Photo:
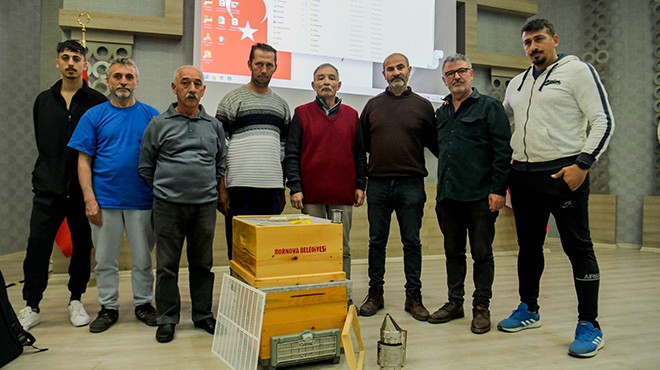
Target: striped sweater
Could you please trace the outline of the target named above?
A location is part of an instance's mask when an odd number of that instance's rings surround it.
[[[241,86],[225,95],[218,105],[216,117],[223,125],[227,139],[227,150],[225,183],[226,187],[283,188],[283,172],[282,167],[283,153],[290,117],[290,113],[288,105],[283,99],[272,91],[262,94],[252,92],[245,86]]]

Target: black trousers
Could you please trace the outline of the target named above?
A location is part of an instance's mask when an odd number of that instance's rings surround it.
[[[92,245],[90,228],[88,220],[85,214],[85,205],[81,194],[69,196],[58,196],[34,195],[30,223],[30,231],[25,259],[23,265],[24,275],[23,298],[29,307],[38,307],[48,283],[48,274],[49,262],[57,232],[61,224],[66,216],[71,234],[73,249],[68,271],[70,277],[68,284],[72,299],[79,299],[85,291],[90,278],[90,257]]]
[[[211,311],[213,294],[214,274],[211,270],[213,263],[213,242],[216,219],[216,202],[197,205],[193,204],[177,204],[155,199],[153,210],[156,241],[156,258],[157,262],[156,279],[156,291],[157,324],[177,324],[180,320],[180,296],[178,286],[179,265],[185,239],[189,271],[189,284],[192,306],[192,320],[196,322],[214,316]]]
[[[499,213],[489,211],[488,197],[482,200],[466,202],[444,199],[436,204],[436,212],[439,224],[444,236],[444,245],[446,260],[448,295],[448,300],[460,305],[464,303],[465,281],[467,270],[466,245],[469,236],[470,251],[473,262],[473,280],[475,288],[473,295],[473,305],[488,308],[492,297],[492,288],[494,277],[494,261],[492,245],[495,233],[495,221]]]
[[[550,176],[559,170],[531,172],[512,169],[509,176],[511,197],[519,244],[518,266],[519,292],[521,301],[527,304],[530,310],[536,311],[539,307],[538,302],[540,281],[544,268],[543,248],[550,214],[555,218],[563,250],[570,260],[578,302],[578,319],[596,323],[598,313],[599,269],[591,240],[588,219],[589,175],[577,191],[572,191],[562,178],[554,179]]]

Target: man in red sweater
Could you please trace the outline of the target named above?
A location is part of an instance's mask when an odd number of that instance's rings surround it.
[[[343,215],[343,269],[346,274],[346,278],[350,280],[350,257],[349,238],[352,220],[352,207],[358,207],[363,204],[366,181],[366,158],[357,111],[350,106],[341,104],[341,99],[335,95],[341,86],[338,69],[330,64],[322,64],[314,70],[312,86],[317,95],[314,101],[297,107],[289,128],[289,133],[285,151],[285,161],[287,182],[293,207],[313,216],[331,219],[332,210],[341,210]]]

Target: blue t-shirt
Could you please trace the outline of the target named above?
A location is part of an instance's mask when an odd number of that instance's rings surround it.
[[[92,182],[96,200],[101,208],[120,209],[133,209],[144,210],[151,209],[153,197],[151,188],[140,176],[138,170],[140,148],[144,131],[153,117],[160,113],[154,108],[140,102],[126,108],[119,108],[114,106],[109,102],[105,102],[90,109],[83,115],[69,142],[68,146],[93,157],[92,168]]]

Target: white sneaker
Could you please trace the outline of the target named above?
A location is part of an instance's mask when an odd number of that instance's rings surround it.
[[[35,326],[40,323],[40,313],[33,311],[31,307],[27,306],[19,311],[17,315],[20,323],[25,331],[29,331],[29,329]]]
[[[78,327],[85,326],[90,323],[90,318],[81,302],[77,300],[73,300],[68,304],[68,309],[70,316],[70,321],[74,327]]]

